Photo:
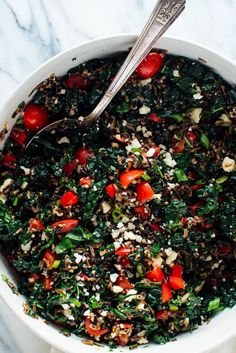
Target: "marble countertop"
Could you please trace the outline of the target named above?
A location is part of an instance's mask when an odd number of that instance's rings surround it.
[[[0,106],[27,75],[40,64],[61,51],[75,45],[98,37],[130,32],[139,32],[157,0],[32,0],[0,0]],[[236,11],[236,0],[187,0],[186,10],[169,31],[168,34],[176,37],[185,39],[205,45],[210,49],[216,50],[225,56],[236,61],[236,42],[233,38],[236,31],[235,15]],[[16,320],[0,300],[0,353],[13,353],[28,352],[19,339],[17,345],[10,332]],[[48,347],[42,344],[39,348],[38,339],[29,335],[31,340],[30,353],[46,353]],[[236,352],[236,347],[232,348],[235,343],[223,348],[225,353]],[[6,320],[10,328],[7,329]]]

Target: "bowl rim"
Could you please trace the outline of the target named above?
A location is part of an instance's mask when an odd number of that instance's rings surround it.
[[[22,80],[0,107],[0,115],[11,102],[14,96],[18,94],[28,81],[32,79],[36,74],[55,61],[64,56],[77,49],[81,50],[95,43],[104,45],[108,41],[125,38],[130,41],[134,41],[137,37],[139,33],[132,32],[110,35],[109,35],[92,39],[92,40],[83,41],[81,44],[77,44],[67,49],[60,52],[43,63],[38,66]],[[23,308],[19,313],[19,306],[14,299],[13,295],[8,296],[9,291],[0,291],[0,297],[8,307],[20,320],[24,325],[45,342],[56,348],[61,352],[61,348],[66,350],[66,341],[67,337],[63,337],[65,344],[62,348],[57,341],[54,341],[54,338],[47,334],[47,330],[38,331],[34,325],[30,326],[31,320],[23,311]],[[209,48],[195,41],[186,40],[177,36],[166,35],[161,38],[168,42],[174,41],[178,43],[188,45],[196,49],[203,50],[209,54],[222,59],[236,68],[236,62],[226,56],[223,55],[219,52]],[[196,352],[201,353],[206,353],[216,348],[227,341],[236,336],[236,329],[231,328],[223,337],[217,339],[209,345]],[[235,310],[236,314],[236,308],[225,310]],[[122,347],[122,352],[127,349]],[[141,346],[138,348],[142,348],[145,346]],[[71,350],[67,352],[73,352]],[[175,348],[173,344],[173,349]]]

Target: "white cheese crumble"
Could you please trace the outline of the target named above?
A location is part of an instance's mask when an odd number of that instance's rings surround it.
[[[142,86],[145,86],[149,84],[150,82],[151,84],[152,79],[151,78],[147,78],[147,79],[142,80],[138,83]]]
[[[197,93],[193,95],[193,97],[195,100],[199,100],[203,98],[203,96],[199,93]]]
[[[24,190],[27,188],[28,184],[28,182],[24,181],[23,182],[21,185],[21,189]]]
[[[139,109],[139,114],[142,115],[149,114],[151,111],[150,107],[148,107],[144,105]]]
[[[74,254],[75,260],[75,262],[78,264],[82,261],[83,257],[83,256],[77,253]]]
[[[193,122],[197,124],[198,124],[201,118],[201,116],[202,108],[197,108],[193,109],[193,110],[190,117]]]
[[[141,148],[141,145],[138,139],[136,137],[135,139],[131,141],[131,144],[126,146],[126,149],[128,153],[132,152],[132,149],[136,149],[137,147],[137,149]],[[139,152],[135,152],[135,154],[140,154]]]
[[[7,179],[5,179],[3,183],[0,187],[0,193],[3,193],[7,188],[13,184],[14,180],[9,178]]]
[[[177,163],[176,162],[173,158],[172,160],[172,155],[168,152],[166,152],[165,155],[164,159],[163,159],[165,164],[170,167],[173,168],[175,167]]]
[[[30,241],[26,244],[24,245],[25,244],[21,244],[21,248],[25,253],[29,251],[31,248],[32,240]]]
[[[31,169],[29,168],[23,167],[25,166],[20,166],[20,170],[21,168],[23,170],[25,175],[30,175],[31,171]]]
[[[147,152],[146,154],[148,158],[149,156],[149,158],[153,156],[154,156],[155,152],[156,152],[154,148],[150,148]]]
[[[70,139],[69,141],[68,137],[65,136],[63,137],[59,140],[58,139],[58,144],[64,144],[62,143],[70,144]]]
[[[116,285],[112,287],[113,292],[116,293],[121,293],[123,290],[123,288],[119,286],[116,286]]]
[[[104,214],[108,213],[110,211],[111,207],[109,203],[105,201],[103,201],[102,204],[102,209]]]
[[[173,76],[179,78],[180,77],[179,70],[175,69],[174,71],[173,69]]]
[[[235,160],[228,157],[225,157],[222,163],[222,167],[225,172],[231,172],[235,169],[236,165]]]
[[[112,273],[114,274],[110,274],[110,278],[111,282],[115,283],[118,277],[118,274],[116,273]]]
[[[131,231],[125,231],[124,234],[124,239],[127,240],[134,240],[139,243],[142,241],[142,237],[141,236],[136,234]]]

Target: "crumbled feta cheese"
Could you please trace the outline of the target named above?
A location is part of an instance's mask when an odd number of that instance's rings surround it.
[[[225,172],[231,172],[235,169],[236,165],[235,160],[228,157],[225,157],[222,163],[222,167]]]
[[[81,116],[77,119],[82,122],[84,121],[84,117],[82,116]]]
[[[150,107],[148,107],[144,105],[139,109],[139,114],[142,115],[144,115],[150,113],[151,111]]]
[[[177,186],[175,185],[179,185],[178,184],[167,182],[168,188],[170,190],[175,188]]]
[[[0,193],[4,193],[4,190],[5,192],[7,188],[13,184],[14,180],[9,178],[7,179],[5,179],[3,183],[0,187]]]
[[[23,182],[21,185],[21,189],[24,190],[27,188],[28,184],[28,182],[24,181]]]
[[[191,111],[191,115],[190,117],[193,122],[197,124],[198,124],[201,118],[201,116],[202,108],[194,108],[192,112]]]
[[[172,248],[169,248],[165,249],[165,252],[167,256],[168,256],[166,260],[166,264],[169,265],[174,261],[175,261],[178,255],[175,251],[172,250]]]
[[[148,340],[145,338],[144,337],[140,338],[137,342],[139,344],[144,344],[148,343]]]
[[[83,259],[83,256],[77,253],[74,254],[75,260],[75,261],[78,265]]]
[[[154,198],[160,200],[161,200],[162,196],[162,193],[157,193],[159,194],[155,194]]]
[[[145,86],[149,84],[150,82],[151,84],[152,79],[151,78],[147,78],[147,79],[142,80],[138,83],[142,86]]]
[[[104,310],[99,314],[103,317],[106,317],[108,315],[108,311]]]
[[[91,312],[90,309],[88,309],[84,312],[84,316],[89,316]]]
[[[126,126],[127,125],[127,121],[125,120],[123,120],[122,123],[123,126]]]
[[[110,278],[111,282],[115,283],[118,277],[118,274],[116,273],[112,273],[111,275],[110,273]]]
[[[136,226],[132,223],[130,221],[127,225],[128,230],[133,230],[135,227]]]
[[[113,292],[116,293],[121,293],[123,290],[123,288],[119,286],[116,286],[116,285],[112,287]]]
[[[172,168],[174,168],[176,165],[177,164],[175,160],[173,158],[172,160],[172,155],[168,152],[165,153],[165,158],[163,159],[166,165]]]
[[[153,267],[159,266],[160,268],[163,262],[163,258],[159,255],[155,258],[154,258],[152,263]]]
[[[61,304],[61,306],[62,306],[64,310],[70,309],[70,305],[69,305],[65,303]]]
[[[175,69],[174,71],[173,69],[173,76],[177,78],[179,78],[180,77],[179,70]]]
[[[215,125],[217,126],[228,127],[232,125],[232,121],[226,114],[222,114],[216,122]]]
[[[24,252],[28,252],[31,248],[32,240],[30,241],[26,244],[24,245],[25,244],[21,244],[21,248]]]
[[[102,204],[102,209],[104,214],[108,213],[110,211],[111,207],[109,203],[105,201],[103,201]]]
[[[119,229],[123,227],[125,225],[121,222],[118,222],[117,227]]]
[[[20,166],[20,170],[21,168],[23,170],[25,175],[30,175],[31,171],[31,169],[29,168],[23,167],[25,166]]]
[[[137,138],[134,138],[131,142],[131,144],[126,146],[126,149],[128,153],[132,152],[132,149],[137,149],[141,148],[141,145]],[[139,152],[135,152],[135,154],[139,154]]]
[[[203,98],[203,96],[199,93],[197,93],[193,95],[193,97],[195,100],[199,100]]]
[[[59,140],[58,139],[58,144],[64,144],[62,143],[70,144],[70,139],[69,141],[68,137],[65,136],[63,137]]]
[[[124,239],[127,240],[134,240],[140,243],[142,241],[142,237],[141,236],[136,234],[131,231],[125,231],[124,234]]]
[[[155,153],[156,152],[154,148],[150,148],[147,152],[147,154],[146,152],[147,157],[152,157]]]

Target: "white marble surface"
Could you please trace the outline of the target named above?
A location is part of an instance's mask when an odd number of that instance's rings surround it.
[[[17,86],[32,70],[52,56],[65,49],[93,38],[115,34],[140,31],[156,0],[27,0],[0,0],[0,106]],[[236,61],[236,43],[235,39],[236,25],[235,17],[236,11],[236,0],[187,0],[187,7],[183,15],[173,26],[168,33],[174,36],[200,43],[223,54],[227,57]],[[0,353],[20,353],[20,345],[23,353],[46,353],[48,346],[39,344],[38,340],[23,332],[20,328],[14,328],[15,332],[21,333],[20,344],[16,345],[4,322],[6,319],[12,328],[14,323],[18,323],[0,300]],[[236,353],[235,342],[224,346],[224,353]],[[25,342],[31,337],[31,348],[22,345],[23,337]]]

